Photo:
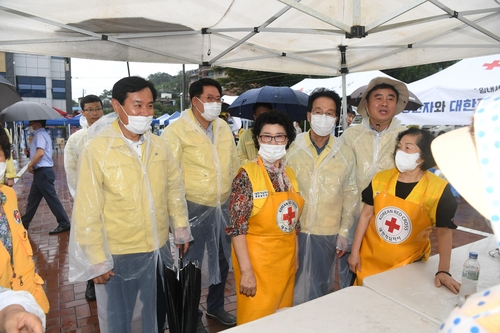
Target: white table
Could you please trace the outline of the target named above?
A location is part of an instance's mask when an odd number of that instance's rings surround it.
[[[363,280],[363,285],[392,300],[439,324],[443,322],[458,302],[458,295],[454,294],[445,287],[435,288],[434,277],[438,267],[439,255],[434,255],[426,262],[418,262],[368,277]],[[478,292],[500,283],[500,255],[491,257],[488,252],[496,248],[496,242],[494,236],[490,236],[482,240],[453,249],[450,268],[450,272],[457,281],[461,282],[461,272],[463,264],[468,257],[469,250],[478,252],[481,269],[478,285]]]
[[[438,324],[367,288],[361,287],[350,287],[306,303],[282,310],[274,314],[249,323],[226,330],[228,333],[307,332],[362,332],[370,333],[377,332],[398,333],[402,332],[411,333],[437,332],[439,328]]]

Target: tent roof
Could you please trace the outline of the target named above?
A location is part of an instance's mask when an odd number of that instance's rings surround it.
[[[152,62],[189,63],[281,72],[338,76],[342,72],[354,72],[392,68],[499,53],[500,49],[500,2],[492,0],[386,0],[377,1],[345,0],[224,0],[199,2],[195,0],[153,0],[140,3],[131,0],[87,1],[65,0],[0,0],[0,51],[109,60]]]

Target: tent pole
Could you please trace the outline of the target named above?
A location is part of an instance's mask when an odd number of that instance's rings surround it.
[[[347,127],[347,111],[346,80],[346,76],[348,73],[348,71],[346,59],[346,52],[347,46],[341,45],[340,44],[339,48],[341,56],[341,66],[340,70],[342,77],[342,109],[340,115],[342,122],[342,128],[344,131]]]

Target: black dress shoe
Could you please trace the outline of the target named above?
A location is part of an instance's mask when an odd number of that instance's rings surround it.
[[[226,326],[232,326],[236,325],[236,317],[233,315],[224,310],[220,311],[222,312],[216,313],[212,313],[206,312],[206,317],[217,321]]]
[[[56,234],[68,231],[70,230],[70,226],[66,227],[62,227],[58,226],[56,229],[49,231],[49,235]]]
[[[87,285],[85,293],[85,298],[89,301],[95,301],[96,299],[95,288],[94,283],[92,280],[88,280],[87,283]]]

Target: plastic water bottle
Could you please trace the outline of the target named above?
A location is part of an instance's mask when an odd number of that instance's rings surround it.
[[[467,297],[477,292],[477,286],[480,270],[480,265],[477,259],[479,254],[475,252],[469,252],[469,259],[466,260],[463,266],[462,273],[462,280],[459,295],[459,303],[460,305],[464,303]]]

